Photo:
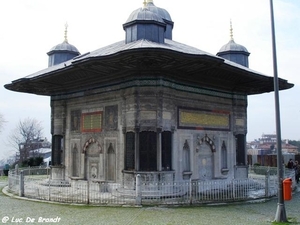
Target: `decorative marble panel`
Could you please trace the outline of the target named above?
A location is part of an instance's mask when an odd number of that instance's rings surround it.
[[[95,179],[98,177],[98,164],[96,163],[91,163],[90,172],[90,178]]]
[[[178,108],[178,128],[181,129],[188,129],[209,130],[230,130],[230,113],[226,111],[218,111],[202,110],[192,109]]]
[[[112,105],[114,106],[106,106],[105,109],[105,129],[110,130],[117,130],[118,126],[118,106],[116,105]]]
[[[141,110],[140,115],[141,120],[155,120],[157,115],[156,112],[157,111],[142,111]]]
[[[244,126],[245,124],[245,120],[243,119],[236,119],[236,125],[239,126]]]
[[[90,147],[88,147],[86,152],[88,156],[99,156],[99,155],[101,151],[101,150],[97,144],[98,143],[93,143],[88,146]]]
[[[172,118],[172,114],[169,112],[163,112],[163,119],[167,120],[171,120]]]
[[[80,132],[80,128],[81,114],[81,110],[73,110],[75,111],[71,111],[71,131],[74,132]]]

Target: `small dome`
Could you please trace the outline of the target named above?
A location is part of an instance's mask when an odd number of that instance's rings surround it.
[[[72,59],[77,56],[81,54],[80,53],[76,47],[68,43],[67,34],[67,32],[68,24],[65,25],[65,30],[64,41],[60,44],[57,45],[50,49],[50,50],[47,54],[49,57],[48,61],[48,65],[49,67],[52,66],[65,62]]]
[[[77,56],[81,54],[80,53],[76,47],[70,44],[69,44],[67,40],[64,41],[64,42],[53,47],[47,54],[49,56],[48,65],[49,67],[69,60],[72,59]]]
[[[131,22],[134,21],[140,20],[147,21],[154,21],[162,23],[164,23],[163,19],[156,14],[150,11],[146,8],[140,8],[131,13],[131,14],[128,19],[127,18],[126,24]]]
[[[219,56],[223,58],[239,64],[246,67],[249,67],[249,63],[248,58],[250,54],[247,49],[243,46],[235,43],[233,39],[233,37],[227,44],[223,46],[217,54],[217,56]]]
[[[52,48],[51,49],[49,52],[56,51],[67,51],[79,53],[78,49],[73,45],[70,44],[66,41],[65,41],[62,43],[57,45]]]
[[[226,45],[222,46],[220,50],[219,49],[219,53],[224,52],[230,51],[239,52],[244,52],[248,53],[248,49],[247,51],[246,47],[243,46],[235,43],[233,39],[229,41]]]

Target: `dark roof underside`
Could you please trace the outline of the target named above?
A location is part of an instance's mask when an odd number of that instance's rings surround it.
[[[128,44],[120,42],[81,56],[76,57],[72,60],[66,62],[46,69],[21,79],[16,80],[4,87],[13,91],[29,93],[40,95],[52,96],[83,91],[105,85],[109,85],[123,80],[146,76],[153,76],[167,78],[183,84],[190,85],[233,93],[249,95],[274,91],[274,86],[273,77],[266,76],[250,69],[231,62],[194,48],[169,40],[164,44],[153,43],[145,40],[141,40],[136,42]],[[279,90],[290,89],[293,85],[282,79],[279,79]]]

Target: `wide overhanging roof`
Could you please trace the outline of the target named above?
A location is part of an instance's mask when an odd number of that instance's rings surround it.
[[[122,41],[105,47],[92,52],[81,55],[64,63],[53,66],[20,79],[11,82],[4,87],[13,91],[29,93],[40,95],[52,96],[89,90],[93,88],[110,85],[129,79],[137,79],[145,77],[153,76],[172,80],[178,83],[228,92],[248,95],[259,94],[274,91],[274,86],[273,77],[267,76],[240,65],[189,46],[170,40],[166,39],[164,44],[155,43],[145,40],[140,40],[126,44]],[[279,79],[279,89],[282,90],[292,88],[294,85],[282,79]]]

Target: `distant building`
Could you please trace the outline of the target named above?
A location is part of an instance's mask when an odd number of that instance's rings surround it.
[[[46,138],[44,139],[37,139],[31,140],[26,143],[20,143],[19,146],[19,153],[17,156],[16,162],[17,161],[23,161],[29,158],[34,157],[49,157],[49,155],[51,152],[52,144]]]
[[[256,140],[249,143],[247,143],[247,154],[252,155],[263,155],[272,154],[276,153],[277,145],[277,138],[276,134],[263,134],[262,137]],[[281,144],[283,154],[297,154],[298,152],[298,147],[290,144],[288,140],[283,140]]]
[[[276,134],[263,134],[261,138],[259,140],[260,144],[270,144],[275,143],[277,142],[277,138]]]
[[[298,154],[299,152],[299,151],[298,147],[293,145],[289,144],[289,140],[284,140],[282,143],[282,152],[285,153],[294,154]]]
[[[65,44],[50,51],[49,67],[5,86],[8,90],[51,96],[52,171],[52,179],[98,180],[110,183],[117,183],[126,188],[134,188],[134,180],[137,174],[141,174],[144,182],[169,182],[193,179],[202,180],[246,178],[248,174],[246,158],[247,110],[247,96],[274,91],[273,78],[254,71],[248,68],[248,52],[246,48],[235,43],[232,37],[229,43],[221,48],[217,56],[172,40],[173,22],[169,13],[164,9],[155,6],[152,0],[148,0],[143,7],[132,12],[123,26],[125,33],[125,39],[86,54],[78,55],[78,50]],[[294,86],[285,80],[279,78],[279,89],[284,90]],[[63,62],[64,55],[68,60]],[[109,35],[109,30],[103,33]]]

